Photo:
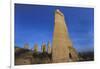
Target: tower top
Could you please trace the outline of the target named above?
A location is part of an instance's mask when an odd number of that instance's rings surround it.
[[[57,13],[63,16],[63,13],[58,9],[56,9],[56,13]]]
[[[60,10],[58,9],[55,10],[58,12],[60,12]]]

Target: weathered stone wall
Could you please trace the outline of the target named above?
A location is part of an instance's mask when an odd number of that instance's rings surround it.
[[[35,64],[39,64],[52,63],[51,58],[51,54],[49,54],[46,52],[43,53],[41,52],[34,53],[32,50],[27,50],[22,48],[18,48],[16,49],[15,47],[15,65],[26,65]],[[19,50],[18,51],[18,49],[19,49]]]
[[[57,9],[55,12],[55,21],[54,32],[53,37],[52,50],[52,58],[53,62],[66,62],[70,60],[69,55],[69,51],[68,47],[72,47],[72,44],[70,39],[69,38],[68,33],[68,29],[67,29],[64,17],[63,13],[61,12]],[[75,55],[77,54],[72,54]]]

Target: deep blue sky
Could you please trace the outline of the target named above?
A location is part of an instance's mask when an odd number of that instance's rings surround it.
[[[92,8],[73,7],[68,7],[54,6],[38,5],[21,4],[15,4],[15,45],[20,46],[18,47],[23,47],[24,44],[27,43],[30,45],[30,48],[34,48],[33,47],[36,42],[40,48],[42,44],[42,43],[46,43],[46,45],[49,40],[52,45],[53,34],[54,26],[54,14],[56,9],[60,9],[60,11],[64,14],[67,26],[68,26],[69,35],[73,44],[73,47],[76,48],[77,51],[88,51],[93,50],[94,42],[94,9]]]

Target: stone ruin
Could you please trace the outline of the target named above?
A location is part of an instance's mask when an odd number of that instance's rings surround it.
[[[73,46],[68,33],[68,30],[65,20],[63,13],[58,9],[55,11],[55,23],[53,36],[52,51],[52,60],[54,63],[61,62],[78,61],[76,60],[78,60],[78,56],[74,48],[73,47]]]
[[[47,47],[45,43],[42,44],[41,49],[41,53],[38,52],[38,46],[39,45],[35,44],[32,50],[29,50],[29,45],[27,44],[24,45],[24,49],[16,48],[15,51],[15,63],[16,65],[25,64],[33,64],[48,63],[54,63],[63,62],[78,61],[78,56],[76,51],[72,44],[71,40],[68,33],[68,30],[65,20],[63,13],[58,9],[55,11],[55,18],[54,25],[53,40],[52,45],[50,45],[49,41],[47,45]],[[34,55],[33,53],[38,53]]]

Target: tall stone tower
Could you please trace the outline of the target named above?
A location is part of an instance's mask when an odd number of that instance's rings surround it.
[[[46,49],[46,45],[47,44],[43,43],[41,49],[41,50],[43,53],[47,51]]]
[[[33,50],[34,53],[37,53],[38,51],[38,46],[39,45],[35,44]]]
[[[54,25],[55,23],[53,36],[52,51],[52,62],[56,62],[54,63],[59,62],[65,62],[74,61],[78,60],[78,58],[77,54],[75,50],[72,46],[72,43],[68,35],[68,29],[67,29],[64,17],[63,13],[59,11],[61,10],[57,9],[55,12],[55,21]]]
[[[51,47],[49,41],[47,45],[48,46],[47,50],[48,54],[51,54]]]

